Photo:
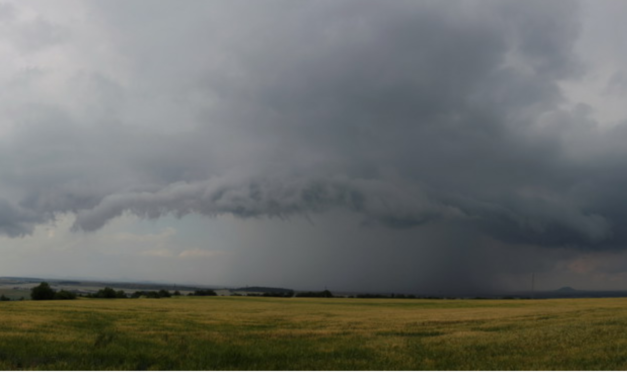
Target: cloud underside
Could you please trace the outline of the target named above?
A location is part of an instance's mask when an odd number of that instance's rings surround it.
[[[364,224],[410,231],[428,222],[463,227],[506,243],[589,249],[619,249],[627,246],[627,236],[620,231],[627,223],[625,174],[621,165],[625,156],[626,126],[600,127],[590,106],[568,101],[561,84],[581,80],[588,69],[575,49],[581,30],[581,8],[573,1],[394,1],[344,1],[297,3],[287,1],[146,2],[85,2],[82,17],[99,19],[91,26],[42,18],[30,19],[18,5],[0,8],[5,54],[14,62],[0,78],[4,91],[0,108],[4,122],[0,144],[0,233],[20,237],[65,212],[76,215],[75,230],[96,231],[125,212],[149,219],[171,214],[233,215],[242,218],[289,218],[343,210],[356,213]]]

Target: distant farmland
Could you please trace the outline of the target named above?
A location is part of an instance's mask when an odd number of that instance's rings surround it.
[[[0,370],[343,370],[627,370],[627,299],[500,300],[418,300],[332,299],[232,297],[182,297],[167,299],[145,299],[0,302]]]
[[[13,300],[26,299],[30,299],[30,290],[23,289],[5,288],[1,288],[0,286],[0,295],[3,295]]]

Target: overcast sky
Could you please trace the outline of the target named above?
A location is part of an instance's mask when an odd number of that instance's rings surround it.
[[[0,275],[145,280],[232,286],[255,285],[315,289],[447,293],[529,289],[531,272],[541,290],[569,285],[581,289],[627,289],[627,51],[624,1],[356,0],[85,1],[5,0],[0,7]]]

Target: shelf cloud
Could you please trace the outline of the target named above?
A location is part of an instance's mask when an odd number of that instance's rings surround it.
[[[616,4],[567,1],[386,1],[358,0],[299,2],[278,0],[258,1],[61,1],[61,8],[34,1],[0,3],[0,60],[4,68],[0,80],[0,234],[20,238],[63,215],[75,215],[74,231],[96,232],[124,213],[147,219],[194,214],[212,217],[227,215],[246,220],[331,217],[340,212],[350,213],[365,232],[374,227],[400,233],[434,226],[492,240],[504,246],[617,252],[627,247],[627,217],[624,162],[627,156],[627,115],[611,103],[624,97],[623,52],[595,45],[599,14],[611,13]]]

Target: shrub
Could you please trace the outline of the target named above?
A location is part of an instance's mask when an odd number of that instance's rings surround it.
[[[139,297],[154,298],[156,299],[161,298],[167,298],[171,296],[169,292],[165,290],[161,290],[159,291],[136,291],[131,294],[131,298],[141,298]]]
[[[116,291],[113,289],[109,287],[105,287],[105,288],[100,290],[93,294],[89,294],[88,297],[93,298],[95,298],[114,299],[118,297]]]
[[[54,294],[54,299],[57,300],[72,300],[77,298],[76,294],[72,292],[64,290],[60,290]]]
[[[132,293],[130,297],[133,298],[138,298],[145,294],[144,293],[143,291],[136,291]]]
[[[11,299],[7,297],[3,294],[4,295],[0,295],[0,301],[10,301]]]
[[[161,298],[161,294],[160,296],[159,292],[154,291],[150,291],[144,294],[148,298],[154,298],[156,299]]]

